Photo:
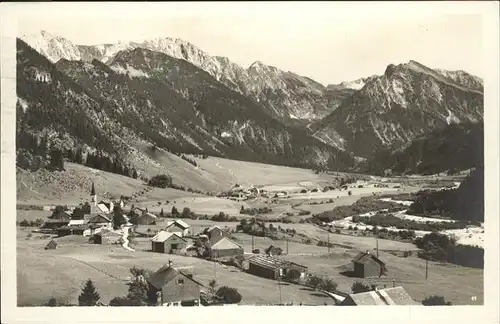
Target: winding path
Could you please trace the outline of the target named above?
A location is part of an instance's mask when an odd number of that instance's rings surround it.
[[[129,239],[128,241],[129,231],[130,228],[131,227],[122,225],[123,235],[123,242],[122,246],[127,250],[131,251],[135,251],[135,250],[129,247]]]

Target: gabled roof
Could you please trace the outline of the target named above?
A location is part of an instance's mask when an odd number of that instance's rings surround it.
[[[190,226],[188,224],[181,220],[176,220],[168,224],[166,228],[170,227],[171,226],[176,225],[182,228],[183,229],[188,229]]]
[[[53,239],[45,246],[48,247],[52,247],[50,246],[56,247],[57,245],[57,241],[56,243]]]
[[[150,240],[153,242],[164,242],[173,236],[176,236],[182,240],[186,242],[188,242],[187,241],[175,233],[162,230],[163,231],[157,232],[159,233]]]
[[[44,222],[49,224],[53,223],[56,224],[68,224],[70,220],[68,219],[48,219],[48,220]]]
[[[157,217],[157,216],[148,212],[146,213],[144,213],[138,216],[138,218],[145,217],[150,217],[156,219]]]
[[[249,262],[259,266],[271,269],[277,269],[285,267],[287,263],[286,261],[269,256],[265,255],[255,255],[248,260]]]
[[[210,249],[215,250],[225,250],[236,249],[240,249],[243,247],[242,246],[236,243],[227,237],[225,236],[221,236],[213,243],[211,243]]]
[[[180,275],[190,280],[203,287],[204,285],[190,277],[188,271],[184,271],[181,269],[177,269],[169,265],[165,265],[156,272],[149,278],[147,280],[151,285],[157,289],[161,289],[163,286],[176,277]]]
[[[374,255],[367,252],[361,252],[352,259],[353,264],[354,263],[361,263],[363,264],[369,261],[369,260],[373,260],[379,264],[384,268],[385,268],[385,263],[378,258]]]
[[[356,305],[379,305],[383,306],[392,305],[420,305],[413,300],[403,287],[393,287],[391,288],[382,289],[378,290],[354,294],[350,294],[346,299],[347,303],[350,298]]]
[[[64,211],[59,211],[58,213],[51,217],[50,218],[50,219],[55,220],[68,220],[68,222],[71,218],[71,216],[67,213]]]
[[[107,223],[111,222],[111,219],[106,216],[102,214],[99,214],[94,216],[87,222],[92,223]]]

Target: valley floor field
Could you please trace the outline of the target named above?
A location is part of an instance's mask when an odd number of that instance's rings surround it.
[[[430,182],[438,187],[444,184],[432,182],[437,178],[378,179],[385,185],[379,186],[365,181],[349,184],[346,190],[329,190],[325,192],[309,192],[316,188],[321,189],[336,182],[336,178],[345,174],[317,174],[309,170],[230,160],[210,157],[206,159],[196,158],[197,168],[173,154],[160,151],[158,160],[166,163],[175,183],[192,189],[213,191],[227,190],[237,183],[246,186],[255,185],[270,191],[270,198],[260,197],[252,200],[238,201],[169,188],[163,189],[148,187],[144,181],[93,169],[66,162],[66,171],[58,172],[17,170],[17,221],[42,219],[46,221],[51,212],[48,207],[58,205],[76,205],[90,200],[90,189],[93,181],[98,198],[118,198],[122,195],[130,197],[124,209],[128,211],[132,205],[145,208],[151,213],[170,213],[174,205],[180,213],[186,207],[198,215],[211,217],[221,212],[239,219],[256,217],[277,228],[292,230],[297,233],[288,239],[273,240],[267,237],[254,237],[241,233],[233,234],[234,240],[242,246],[247,255],[253,248],[263,250],[273,245],[289,253],[281,257],[308,266],[311,274],[327,275],[337,283],[340,291],[349,292],[353,281],[375,282],[380,286],[401,285],[418,301],[435,294],[455,304],[469,305],[483,303],[483,270],[429,262],[429,278],[425,280],[425,261],[416,257],[415,244],[391,240],[378,239],[380,258],[387,264],[388,274],[386,278],[371,280],[348,278],[339,273],[349,268],[350,261],[360,251],[376,252],[377,240],[373,237],[330,233],[313,224],[299,221],[339,206],[352,205],[362,197],[398,194],[418,191]],[[242,304],[256,304],[279,303],[280,297],[278,282],[248,274],[236,269],[197,258],[147,252],[151,245],[148,238],[134,237],[130,246],[137,251],[128,251],[119,245],[110,246],[89,244],[87,237],[70,236],[55,239],[58,244],[57,250],[43,250],[50,237],[40,238],[40,234],[31,233],[32,228],[17,227],[17,275],[19,305],[41,305],[53,296],[60,301],[75,303],[85,280],[92,279],[105,303],[115,297],[126,295],[129,269],[134,266],[155,270],[172,260],[175,266],[195,266],[196,278],[206,285],[215,277],[219,284],[237,288],[243,296]],[[281,291],[282,301],[315,305],[333,304],[333,300],[320,293],[292,284],[282,284]],[[214,224],[234,230],[239,222],[214,222],[209,219],[182,219],[191,226],[190,234],[197,234]],[[156,225],[142,226],[144,231],[154,233],[166,227],[171,218],[158,218]],[[273,210],[269,213],[252,215],[239,214],[242,207],[246,209],[267,207]],[[413,255],[405,258],[392,255],[393,251],[413,251]],[[288,198],[274,198],[272,191],[287,191]],[[329,252],[327,247],[317,245],[318,241],[333,243]],[[293,223],[277,222],[285,217]],[[183,168],[187,168],[186,177],[182,177]],[[337,222],[349,222],[348,217]],[[456,179],[447,179],[449,184]],[[309,240],[312,244],[302,244]]]

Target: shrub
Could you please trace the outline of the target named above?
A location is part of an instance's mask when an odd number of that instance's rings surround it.
[[[369,286],[360,282],[354,282],[352,285],[351,289],[353,294],[365,292],[367,292],[371,290]]]
[[[315,289],[319,288],[322,282],[322,279],[319,277],[315,275],[311,275],[308,277],[307,284],[308,286],[314,289]]]
[[[442,296],[433,295],[433,296],[428,297],[422,301],[422,304],[425,306],[437,306],[448,305],[446,306],[452,305],[452,303],[445,300],[446,299]]]
[[[286,272],[285,279],[286,281],[295,282],[296,282],[300,279],[301,273],[296,269],[290,269]]]
[[[28,227],[30,226],[30,222],[29,222],[25,219],[22,221],[21,221],[19,225],[22,227]]]
[[[332,280],[328,278],[324,278],[326,279],[323,279],[319,287],[321,289],[330,292],[334,292],[337,288],[338,285]]]
[[[173,183],[172,178],[170,175],[162,174],[161,175],[157,175],[151,178],[148,183],[149,185],[154,187],[163,188],[172,187]]]
[[[309,215],[312,213],[309,211],[302,210],[299,212],[299,216],[302,216]]]
[[[242,296],[241,295],[237,290],[237,289],[225,286],[218,288],[216,295],[226,303],[229,304],[234,304],[238,303],[242,300]]]

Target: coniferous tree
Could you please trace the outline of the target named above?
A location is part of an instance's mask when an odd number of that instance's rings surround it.
[[[96,194],[94,184],[92,181],[91,194],[91,196],[94,196]]]
[[[100,299],[100,296],[97,291],[91,279],[89,279],[82,290],[82,292],[78,298],[79,304],[79,306],[95,306]]]

